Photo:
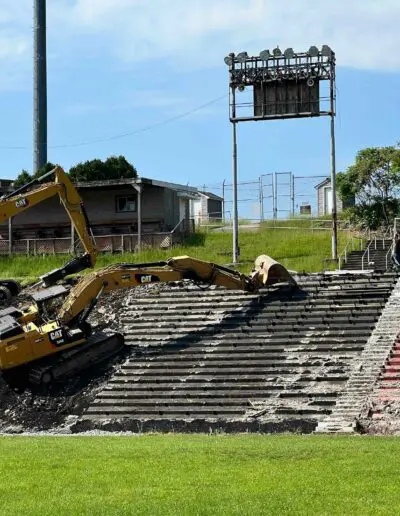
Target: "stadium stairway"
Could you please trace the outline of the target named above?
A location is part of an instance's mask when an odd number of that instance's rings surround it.
[[[382,368],[378,380],[375,385],[374,391],[371,397],[371,402],[368,413],[364,419],[367,423],[368,428],[369,423],[378,424],[378,428],[382,422],[385,433],[389,428],[394,426],[398,429],[400,421],[400,336],[398,333]]]
[[[319,422],[315,432],[353,432],[357,430],[358,421],[372,416],[371,409],[377,384],[381,381],[385,382],[393,379],[390,363],[395,358],[391,358],[391,353],[396,353],[398,336],[400,325],[400,279],[398,279],[377,323],[366,345],[357,362],[353,363],[353,368],[346,386],[331,413],[325,420]]]
[[[369,269],[383,271],[390,268],[390,257],[388,254],[392,244],[392,239],[378,239],[376,240],[368,241],[364,250],[352,251],[348,254],[346,263],[341,267],[346,270],[362,270],[364,265],[364,270]],[[366,251],[369,246],[369,255],[366,254]]]
[[[257,295],[215,288],[204,290],[181,286],[141,298],[127,299],[122,317],[126,342],[131,348],[130,356],[98,394],[76,425],[77,431],[90,428],[141,431],[298,431],[303,432],[324,431],[351,426],[353,414],[342,413],[349,406],[340,401],[343,393],[349,394],[348,381],[366,350],[371,334],[397,279],[393,272],[373,272],[369,274],[321,274],[297,277],[300,289],[266,290]],[[353,395],[361,402],[361,387],[373,377],[368,374],[351,384],[357,388]],[[367,349],[368,358],[375,357],[375,351]]]

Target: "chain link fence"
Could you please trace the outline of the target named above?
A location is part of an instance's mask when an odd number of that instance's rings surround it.
[[[8,240],[0,239],[0,255],[17,254],[33,255],[58,254],[72,254],[83,250],[81,243],[79,242],[72,244],[71,238],[65,238],[22,239],[13,241],[11,247]],[[138,234],[124,234],[122,235],[104,235],[95,237],[96,245],[100,252],[115,253],[136,252],[139,248]],[[182,244],[182,234],[169,232],[167,233],[157,233],[141,234],[140,249],[153,248],[170,249],[173,245]]]
[[[291,172],[272,172],[270,173],[262,174],[256,178],[238,182],[238,214],[240,219],[252,221],[284,219],[297,216],[319,217],[318,204],[317,185],[327,179],[327,175],[301,176],[296,176]],[[223,220],[228,221],[233,218],[233,186],[231,182],[224,181],[218,183],[198,185],[197,188],[201,191],[214,193],[223,199]]]

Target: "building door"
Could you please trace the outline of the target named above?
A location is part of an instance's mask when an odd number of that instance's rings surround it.
[[[324,188],[324,214],[329,216],[332,212],[332,189],[331,187],[328,187]]]

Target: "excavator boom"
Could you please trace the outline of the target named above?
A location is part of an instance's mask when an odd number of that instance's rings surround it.
[[[219,265],[186,256],[175,257],[161,262],[138,264],[125,263],[112,265],[91,273],[82,278],[71,290],[64,302],[58,315],[58,319],[62,325],[79,325],[82,321],[82,317],[88,317],[88,307],[93,307],[98,297],[103,293],[123,288],[130,288],[150,283],[171,281],[190,280],[197,284],[208,285],[215,285],[230,289],[235,289],[247,292],[257,292],[260,287],[279,282],[285,282],[294,283],[293,279],[283,266],[267,256],[263,255],[256,259],[256,267],[251,276],[247,276],[241,273]]]
[[[203,286],[217,285],[229,289],[241,290],[247,292],[258,292],[261,287],[283,282],[295,285],[295,281],[284,267],[265,255],[258,258],[252,274],[248,276],[225,267],[186,256],[178,256],[165,261],[139,264],[121,263],[102,268],[85,276],[72,288],[52,320],[48,320],[38,307],[30,307],[25,311],[9,308],[0,315],[0,370],[7,373],[28,367],[30,381],[36,383],[46,383],[50,381],[64,379],[84,368],[103,360],[119,351],[123,344],[123,335],[92,334],[87,319],[100,296],[104,293],[119,289],[136,287],[145,284],[174,281],[188,280]]]

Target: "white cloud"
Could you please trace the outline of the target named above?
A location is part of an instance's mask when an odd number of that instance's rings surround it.
[[[15,2],[11,0],[0,0],[0,90],[16,89],[25,88],[24,75],[29,59],[32,54],[32,30],[26,26],[26,11],[27,3],[23,0],[20,2]]]
[[[332,2],[317,0],[99,0],[52,0],[47,2],[48,18],[48,54],[68,66],[73,59],[110,57],[127,67],[144,60],[163,59],[175,69],[210,66],[223,66],[222,58],[230,51],[256,53],[265,48],[271,48],[278,44],[283,48],[289,46],[302,51],[312,44],[320,45],[327,43],[336,50],[338,64],[363,69],[400,70],[399,34],[400,18],[400,2],[396,0],[336,0]],[[24,73],[27,78],[32,71],[32,0],[0,0],[0,88],[18,86]]]
[[[323,2],[317,0],[204,0],[75,0],[52,2],[52,16],[63,21],[64,28],[76,38],[84,38],[87,50],[96,46],[102,54],[105,50],[122,60],[132,62],[153,58],[162,58],[178,64],[192,65],[210,63],[219,66],[222,58],[227,52],[247,49],[250,53],[279,44],[304,51],[311,44],[319,45],[327,43],[335,49],[339,64],[359,68],[382,69],[400,69],[400,61],[398,27],[400,23],[400,2],[396,0],[337,0],[333,2]]]

